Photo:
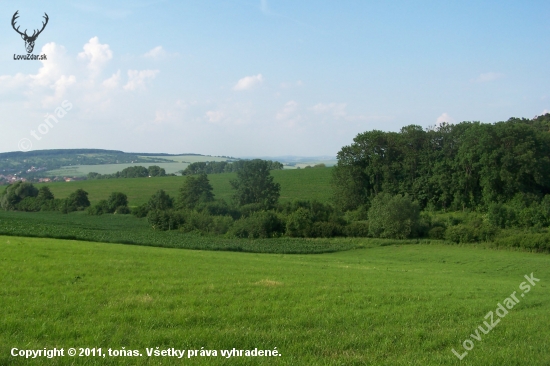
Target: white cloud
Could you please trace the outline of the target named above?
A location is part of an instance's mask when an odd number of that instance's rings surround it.
[[[95,75],[99,73],[107,61],[108,62],[112,57],[112,52],[108,44],[100,44],[98,37],[93,37],[83,47],[84,51],[78,54],[78,58],[84,60],[89,60],[88,67],[92,72]]]
[[[295,112],[298,106],[298,103],[292,100],[288,102],[287,102],[283,108],[282,110],[277,113],[276,118],[277,119],[282,120],[280,119],[285,119],[289,116]]]
[[[235,86],[234,85],[233,90],[238,91],[240,91],[249,90],[254,88],[262,83],[264,79],[262,75],[258,74],[259,75],[245,77],[239,80]]]
[[[102,85],[107,88],[112,89],[118,87],[120,80],[120,70],[118,70],[116,74],[114,74],[109,78],[103,81]]]
[[[207,111],[206,114],[206,116],[209,122],[214,123],[219,123],[225,116],[225,114],[223,112],[219,111]]]
[[[505,76],[501,73],[489,72],[488,73],[484,73],[480,74],[477,78],[471,80],[471,82],[474,82],[481,83],[493,81],[501,78]]]
[[[544,109],[542,113],[542,115],[544,115],[548,113],[550,113],[550,110],[548,109]]]
[[[154,79],[159,72],[159,70],[140,70],[142,71],[134,70],[128,70],[128,83],[124,87],[125,90],[132,91],[139,89],[145,89],[145,81],[149,79]]]
[[[436,123],[438,125],[444,122],[451,123],[455,123],[455,120],[447,113],[443,113],[437,118]]]
[[[281,110],[276,114],[276,120],[280,121],[284,121],[288,127],[293,127],[302,120],[302,116],[297,113],[298,105],[297,101],[292,100],[287,102]]]
[[[345,117],[347,114],[346,110],[347,104],[345,103],[330,103],[326,104],[320,103],[310,108],[312,111],[318,114],[329,114],[336,118]]]
[[[157,46],[144,54],[143,57],[158,60],[166,57],[167,56],[167,52],[164,50],[162,46]]]

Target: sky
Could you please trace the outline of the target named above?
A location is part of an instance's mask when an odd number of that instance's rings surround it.
[[[492,123],[514,117],[530,118],[550,112],[550,1],[405,1],[218,0],[176,1],[2,1],[0,15],[0,152],[72,148],[96,148],[140,152],[187,153],[233,156],[334,156],[358,134],[370,130],[396,131],[412,123],[426,128],[444,122],[478,121]],[[36,40],[33,55],[46,55],[47,60],[14,60],[20,55],[27,55],[24,41],[11,25],[14,12],[19,11],[16,26],[30,34],[41,27],[46,12],[49,21]]]

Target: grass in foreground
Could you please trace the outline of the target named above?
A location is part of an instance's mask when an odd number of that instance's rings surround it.
[[[545,255],[437,245],[396,245],[320,255],[278,255],[193,251],[33,238],[0,237],[0,308],[0,364],[5,365],[245,365],[548,365],[550,360],[547,344],[550,330],[549,257]],[[199,357],[182,360],[170,358],[66,358],[26,360],[13,358],[9,355],[11,347],[31,350],[46,347],[92,347],[137,349],[145,355],[145,348],[208,349],[278,349],[282,356],[273,358],[245,358]],[[452,354],[482,321],[484,316],[512,293],[530,272],[542,280],[489,332],[461,362]]]

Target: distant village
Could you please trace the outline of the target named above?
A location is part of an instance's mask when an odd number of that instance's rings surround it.
[[[45,167],[39,168],[33,166],[24,172],[22,171],[15,173],[9,173],[4,171],[0,171],[0,185],[5,185],[14,183],[18,181],[27,182],[45,183],[50,182],[56,182],[63,181],[67,182],[81,180],[85,180],[85,177],[65,176],[43,177],[32,177],[33,173],[38,173],[47,169]],[[31,176],[24,177],[23,175],[29,175]]]

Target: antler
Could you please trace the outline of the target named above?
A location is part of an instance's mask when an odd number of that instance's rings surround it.
[[[44,29],[48,22],[49,18],[46,12],[44,17],[43,15],[43,18],[45,18],[45,22],[43,22],[43,26],[41,30],[36,33],[36,35],[33,33],[33,37],[38,36]],[[36,32],[36,30],[34,31]]]
[[[19,25],[17,28],[15,27],[16,23],[16,19],[20,16],[18,16],[18,11],[16,11],[13,16],[12,19],[12,25],[13,29],[21,35],[23,36],[24,35],[26,36],[26,31],[25,29],[25,33],[21,33],[19,30]]]

